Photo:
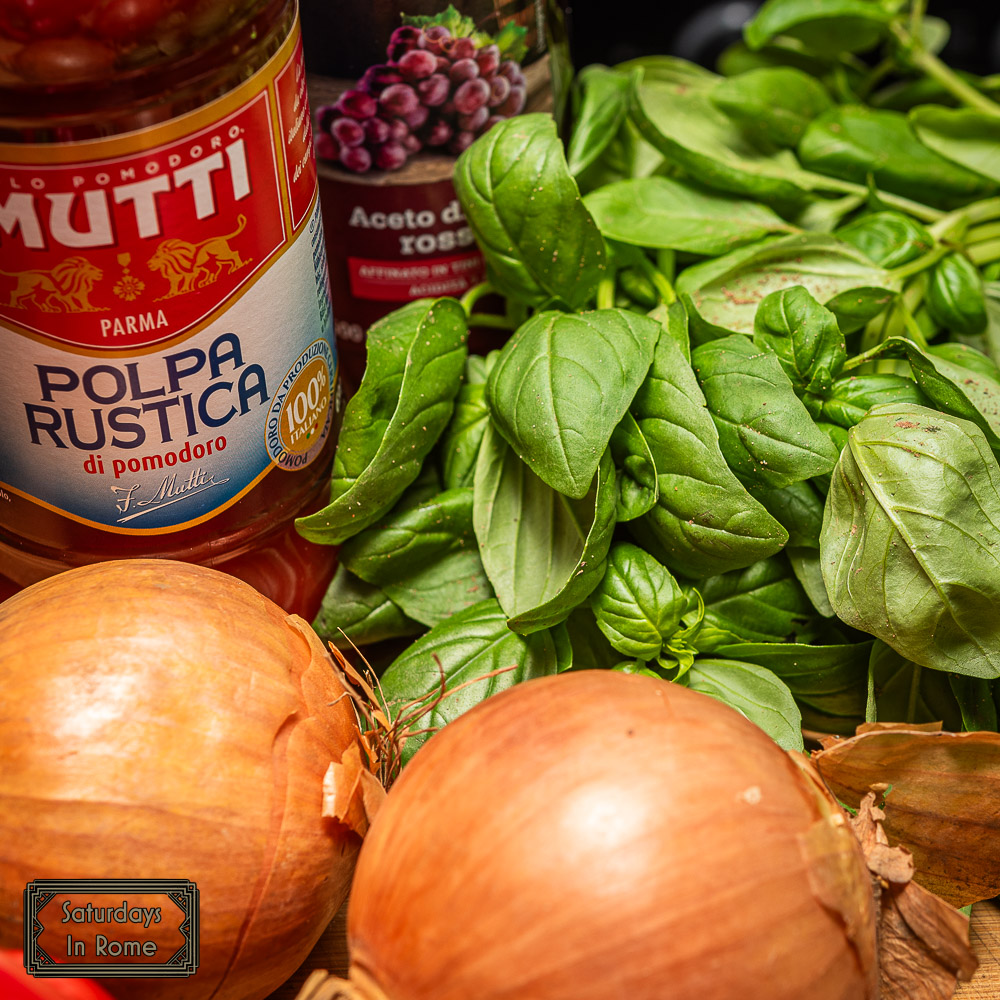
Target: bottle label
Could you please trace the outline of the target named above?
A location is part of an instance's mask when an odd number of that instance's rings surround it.
[[[92,526],[128,533],[170,532],[198,524],[231,505],[267,475],[305,468],[316,459],[331,431],[337,362],[301,42],[297,28],[262,69],[234,91],[194,112],[152,127],[107,139],[68,143],[0,144],[0,353],[7,360],[0,373],[0,483],[3,489]]]
[[[321,170],[320,188],[323,199],[324,227],[331,252],[333,297],[343,303],[343,313],[337,311],[336,333],[339,341],[363,346],[365,329],[377,318],[407,302],[424,297],[459,296],[486,279],[485,264],[457,198],[449,176],[416,184],[368,185],[325,169]]]
[[[490,0],[457,0],[414,4],[399,0],[365,10],[364,33],[327,34],[314,52],[322,73],[311,72],[309,84],[315,117],[320,179],[338,343],[346,373],[357,381],[363,370],[366,327],[403,303],[426,296],[460,296],[486,279],[486,267],[451,184],[455,158],[498,121],[530,111],[553,110],[551,59],[546,47],[545,5],[528,0],[494,3]],[[351,18],[351,10],[336,10],[336,16]]]

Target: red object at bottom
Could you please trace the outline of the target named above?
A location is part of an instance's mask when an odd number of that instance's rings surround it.
[[[83,979],[35,978],[28,975],[24,968],[21,951],[0,950],[0,996],[5,1000],[112,1000],[109,994],[92,981]]]

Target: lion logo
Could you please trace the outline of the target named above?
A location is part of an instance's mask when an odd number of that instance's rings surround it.
[[[171,238],[161,241],[153,255],[147,262],[150,269],[163,275],[169,285],[169,291],[160,297],[156,301],[181,295],[215,282],[224,273],[231,274],[251,262],[242,258],[239,252],[228,244],[242,232],[246,224],[246,217],[241,214],[238,218],[237,229],[225,236],[212,236],[196,244],[177,238]]]
[[[62,261],[50,270],[35,269],[18,272],[0,271],[0,276],[16,278],[16,284],[9,297],[8,307],[26,310],[31,305],[47,313],[106,311],[106,307],[95,306],[89,302],[89,297],[95,286],[103,277],[103,271],[82,256],[72,256]]]

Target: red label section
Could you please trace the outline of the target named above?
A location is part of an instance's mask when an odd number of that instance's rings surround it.
[[[309,110],[306,77],[302,55],[302,44],[300,40],[292,59],[275,80],[281,135],[281,145],[291,199],[292,227],[297,229],[311,207],[317,184],[317,172],[313,146],[312,120]]]
[[[134,155],[70,165],[0,165],[0,318],[10,325],[79,347],[118,349],[150,345],[175,336],[203,321],[256,276],[286,240],[269,95],[266,91],[238,111],[183,138]],[[314,182],[303,168],[295,192]],[[299,159],[296,146],[281,143],[287,155]]]
[[[405,302],[424,297],[460,296],[485,279],[485,263],[478,251],[445,257],[436,257],[426,262],[405,264],[389,260],[377,260],[349,257],[347,261],[352,293],[357,297],[389,302]]]

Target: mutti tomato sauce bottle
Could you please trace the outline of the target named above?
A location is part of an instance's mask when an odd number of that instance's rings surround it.
[[[72,566],[115,557],[174,557],[215,566],[247,580],[286,609],[311,618],[335,566],[335,550],[307,543],[294,531],[293,518],[323,504],[341,410],[337,361],[297,8],[295,0],[0,0],[0,492],[0,568],[7,592]]]

